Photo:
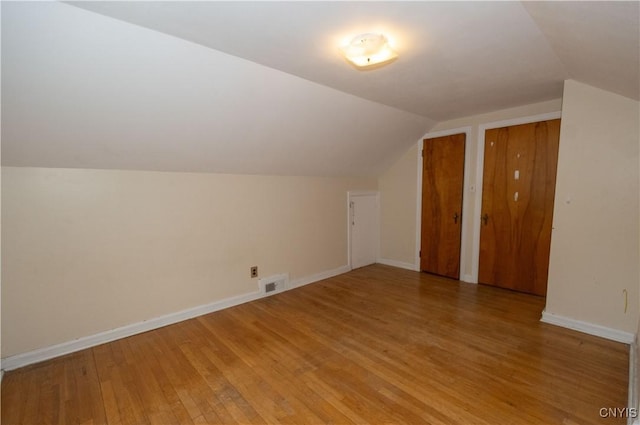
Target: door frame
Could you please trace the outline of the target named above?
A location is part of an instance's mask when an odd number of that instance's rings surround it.
[[[499,121],[482,124],[478,126],[477,149],[477,158],[475,186],[477,189],[475,192],[475,209],[476,213],[473,218],[472,257],[471,282],[478,284],[480,248],[480,242],[482,198],[482,194],[484,171],[484,157],[485,135],[486,130],[497,128],[512,126],[550,120],[557,119],[561,119],[561,111],[554,112]]]
[[[423,158],[422,153],[424,146],[424,139],[448,136],[459,134],[465,134],[464,173],[463,180],[462,203],[461,233],[460,269],[460,279],[465,281],[463,274],[463,266],[466,261],[466,255],[465,248],[468,243],[468,233],[467,229],[469,208],[466,204],[467,197],[466,192],[470,188],[471,162],[469,144],[472,130],[472,126],[468,126],[453,129],[427,133],[418,142],[418,159],[417,168],[418,172],[417,185],[416,226],[415,267],[415,271],[420,271],[420,259],[422,224],[422,193],[423,171]]]
[[[351,213],[351,202],[353,197],[368,196],[375,196],[376,210],[375,224],[376,230],[375,238],[376,242],[375,253],[376,251],[376,262],[379,262],[380,258],[380,191],[347,191],[347,243],[348,241],[347,250],[347,265],[349,269],[353,271],[351,250],[352,246],[352,236]]]

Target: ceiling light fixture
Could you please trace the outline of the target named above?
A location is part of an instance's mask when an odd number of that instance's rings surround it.
[[[371,33],[364,33],[356,36],[345,46],[341,49],[347,59],[358,68],[364,68],[379,64],[390,62],[398,56],[389,44],[387,37],[381,34]]]

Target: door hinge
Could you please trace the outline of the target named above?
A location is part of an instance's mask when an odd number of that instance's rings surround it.
[[[421,257],[421,249],[419,252],[419,257]]]

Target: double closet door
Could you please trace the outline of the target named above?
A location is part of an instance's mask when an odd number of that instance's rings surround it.
[[[560,119],[486,130],[485,136],[478,282],[542,296],[546,295],[559,140]]]
[[[481,217],[478,282],[538,295],[546,295],[560,127],[560,119],[486,130],[485,135]],[[420,269],[426,272],[459,279],[460,273],[461,234],[464,169],[465,134],[458,134],[424,140],[423,159]]]

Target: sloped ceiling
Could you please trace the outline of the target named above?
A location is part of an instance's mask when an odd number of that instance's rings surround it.
[[[438,121],[561,97],[563,80],[570,77],[638,100],[638,2],[574,3],[464,2],[142,2],[2,3],[2,160],[4,165],[307,175],[377,175]],[[349,35],[380,30],[394,37],[400,57],[395,63],[374,71],[356,71],[339,56],[337,46]]]
[[[523,4],[543,33],[562,63],[568,77],[636,100],[640,99],[640,1],[620,2],[583,2],[527,2]]]

